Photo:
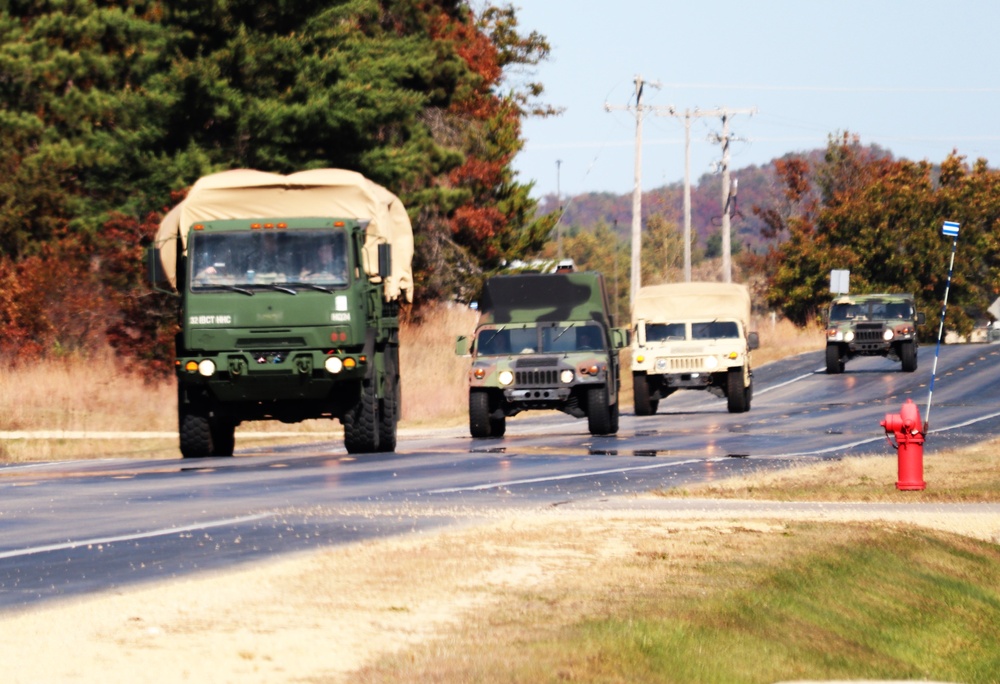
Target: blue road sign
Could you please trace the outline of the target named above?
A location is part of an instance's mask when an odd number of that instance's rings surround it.
[[[943,226],[942,233],[948,236],[958,236],[960,225],[958,222],[949,221],[945,221]]]

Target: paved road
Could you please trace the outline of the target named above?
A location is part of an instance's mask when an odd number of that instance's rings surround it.
[[[899,373],[898,365],[879,358],[852,361],[844,375],[826,376],[821,353],[804,355],[757,370],[752,411],[729,415],[724,401],[702,392],[687,392],[662,401],[658,415],[634,417],[629,397],[623,397],[622,429],[615,437],[591,437],[584,421],[559,414],[532,415],[509,421],[505,439],[472,440],[464,429],[401,434],[397,453],[352,457],[336,442],[319,443],[269,450],[241,451],[232,459],[182,460],[103,459],[0,467],[0,610],[28,607],[48,599],[224,567],[311,548],[466,521],[498,508],[635,505],[633,494],[803,461],[869,453],[893,457],[878,421],[911,397],[925,413],[933,349],[924,347],[917,373]],[[939,363],[926,454],[1000,435],[1000,345],[944,346]]]

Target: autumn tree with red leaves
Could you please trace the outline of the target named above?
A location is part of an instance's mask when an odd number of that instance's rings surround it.
[[[798,159],[776,165],[786,190],[782,204],[754,209],[767,223],[766,236],[774,241],[760,264],[766,270],[768,303],[799,325],[820,316],[831,298],[829,278],[831,269],[850,270],[850,292],[913,292],[922,311],[932,313],[941,310],[952,242],[940,234],[944,220],[960,221],[962,258],[956,262],[950,288],[949,326],[967,334],[1000,292],[1000,242],[997,238],[1000,218],[1000,173],[989,169],[984,159],[970,166],[954,152],[937,167],[926,161],[898,160],[876,147],[862,146],[857,137],[846,133],[830,140],[823,163],[812,166]]]

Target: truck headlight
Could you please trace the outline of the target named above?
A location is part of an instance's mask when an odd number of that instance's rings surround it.
[[[327,371],[332,374],[336,374],[342,371],[343,367],[343,362],[339,357],[333,356],[328,356],[324,362],[324,366]]]
[[[198,370],[199,374],[205,377],[210,377],[215,373],[216,367],[215,363],[209,359],[204,359],[198,363]]]
[[[710,356],[705,358],[704,362],[704,366],[709,369],[715,369],[719,364],[718,358],[714,356]]]
[[[503,370],[498,375],[498,379],[499,383],[503,386],[507,386],[511,384],[514,380],[514,376],[512,372],[508,370]]]
[[[574,371],[567,369],[563,369],[560,374],[560,379],[562,383],[567,384],[571,383],[574,379]]]
[[[889,341],[893,339],[894,335],[893,331],[890,329],[886,329],[883,334],[883,338],[885,341]]]
[[[849,342],[853,341],[855,337],[855,335],[853,331],[847,331],[844,335],[844,341]]]
[[[667,360],[664,358],[657,358],[655,365],[656,370],[661,372],[666,371],[667,367]]]

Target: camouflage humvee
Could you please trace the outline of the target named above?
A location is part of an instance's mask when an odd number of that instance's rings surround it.
[[[918,341],[917,326],[925,322],[924,314],[916,311],[913,296],[909,294],[869,294],[865,295],[846,295],[838,297],[832,302],[827,315],[826,371],[829,375],[844,372],[846,361],[858,356],[882,356],[901,363],[902,372],[912,372],[916,370]]]
[[[527,410],[558,410],[580,419],[586,416],[591,434],[615,434],[618,429],[619,350],[628,344],[628,331],[614,328],[602,275],[592,272],[498,276],[488,279],[479,302],[481,319],[472,339],[460,335],[455,352],[461,355],[471,354],[469,405],[470,434],[475,438],[500,437],[506,432],[506,418]]]

